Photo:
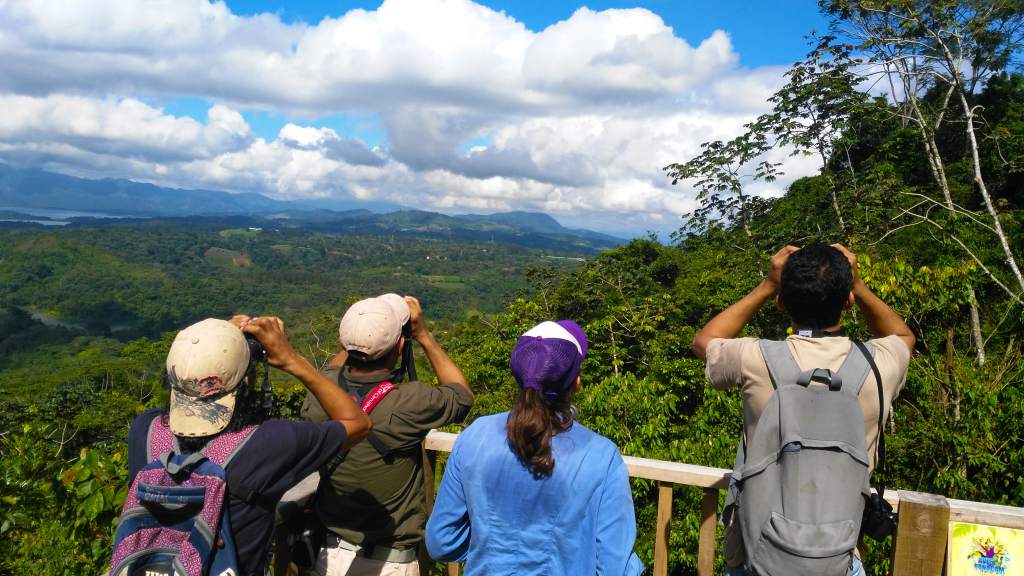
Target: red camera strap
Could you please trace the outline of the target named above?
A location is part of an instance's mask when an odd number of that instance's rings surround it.
[[[366,414],[370,414],[373,410],[387,395],[397,387],[389,381],[384,381],[379,384],[368,394],[364,397],[361,403],[361,408]]]

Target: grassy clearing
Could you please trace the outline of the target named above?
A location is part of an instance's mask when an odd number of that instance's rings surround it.
[[[235,251],[217,247],[211,247],[205,252],[204,256],[209,263],[219,266],[241,268],[249,268],[252,264],[251,258],[248,255]]]
[[[261,230],[256,229],[234,228],[221,230],[218,235],[223,238],[241,237],[246,238],[255,238]]]

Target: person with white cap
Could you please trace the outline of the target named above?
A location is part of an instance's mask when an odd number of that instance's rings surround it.
[[[615,444],[575,421],[576,412],[571,400],[581,386],[580,371],[588,346],[582,327],[570,320],[541,323],[518,338],[509,365],[521,392],[511,411],[479,418],[459,435],[447,465],[426,530],[426,545],[435,560],[465,562],[465,575],[639,575],[644,567],[632,550],[637,532],[627,470]]]
[[[375,430],[366,442],[351,450],[330,474],[329,481],[321,481],[314,503],[316,514],[327,530],[324,546],[313,569],[316,574],[335,576],[382,575],[419,575],[417,556],[426,518],[421,442],[431,429],[462,421],[470,412],[474,396],[465,377],[428,330],[419,301],[415,297],[387,294],[357,302],[346,311],[339,325],[339,338],[342,350],[330,363],[324,374],[357,399],[370,416]],[[397,386],[407,367],[405,361],[398,367],[409,337],[420,344],[438,379],[437,386],[414,380]],[[316,421],[325,417],[317,398],[308,394],[302,410],[303,417]]]
[[[179,331],[166,357],[166,380],[170,388],[169,410],[154,409],[143,412],[134,420],[128,435],[128,465],[130,482],[146,464],[150,438],[169,431],[179,453],[196,453],[224,433],[243,432],[250,434],[225,467],[231,534],[237,547],[239,576],[265,576],[277,501],[290,487],[363,439],[370,430],[370,421],[350,397],[339,390],[291,347],[280,318],[236,316],[231,322],[210,318]],[[246,334],[256,338],[266,352],[267,363],[297,378],[318,400],[328,417],[324,423],[297,422],[266,418],[260,393],[254,386],[256,366]]]

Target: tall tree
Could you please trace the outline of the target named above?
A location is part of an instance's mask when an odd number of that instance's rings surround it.
[[[727,142],[719,140],[703,143],[701,154],[685,162],[668,165],[664,169],[674,185],[683,180],[694,180],[701,206],[694,212],[688,224],[691,229],[702,229],[719,222],[738,222],[745,232],[748,238],[752,236],[749,223],[753,200],[750,194],[744,192],[744,185],[761,180],[771,182],[779,175],[778,169],[779,163],[773,163],[763,157],[772,146],[762,131],[752,130],[748,124],[746,132]]]
[[[814,47],[804,60],[796,63],[786,72],[787,83],[768,99],[773,105],[772,112],[762,116],[752,125],[752,129],[770,134],[776,141],[776,145],[790,147],[794,154],[817,154],[821,162],[822,174],[828,178],[833,209],[840,227],[845,233],[846,225],[838,196],[838,185],[829,167],[835,153],[842,149],[847,152],[842,163],[850,173],[851,178],[855,178],[854,168],[845,145],[852,116],[867,100],[867,95],[856,88],[862,79],[856,74],[858,61],[851,57],[851,45],[836,42],[833,36],[813,37]]]
[[[990,279],[1016,301],[1023,304],[1024,278],[988,186],[979,152],[979,132],[983,110],[973,103],[975,90],[990,76],[1009,67],[1024,38],[1024,0],[819,0],[820,7],[833,17],[833,27],[836,33],[853,41],[856,49],[866,56],[866,75],[885,82],[891,89],[897,112],[905,123],[916,126],[921,136],[933,177],[942,195],[941,201],[926,195],[906,213],[913,225],[926,224],[941,230],[977,263]],[[974,185],[983,203],[984,213],[980,214],[957,204],[952,196],[946,166],[936,136],[944,123],[955,117],[963,126]],[[935,207],[973,223],[991,232],[999,243],[1012,288],[1006,284],[991,264],[984,262],[953,226],[931,215]],[[938,98],[925,98],[930,94],[937,94]]]

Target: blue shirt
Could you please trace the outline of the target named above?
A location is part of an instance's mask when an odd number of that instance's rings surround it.
[[[627,470],[615,444],[578,423],[551,439],[555,466],[551,476],[537,480],[508,447],[505,428],[508,412],[480,418],[460,434],[453,449],[427,526],[426,543],[431,556],[438,560],[466,562],[465,575],[545,575],[560,574],[639,575],[644,567],[632,550],[636,535],[635,518]]]

